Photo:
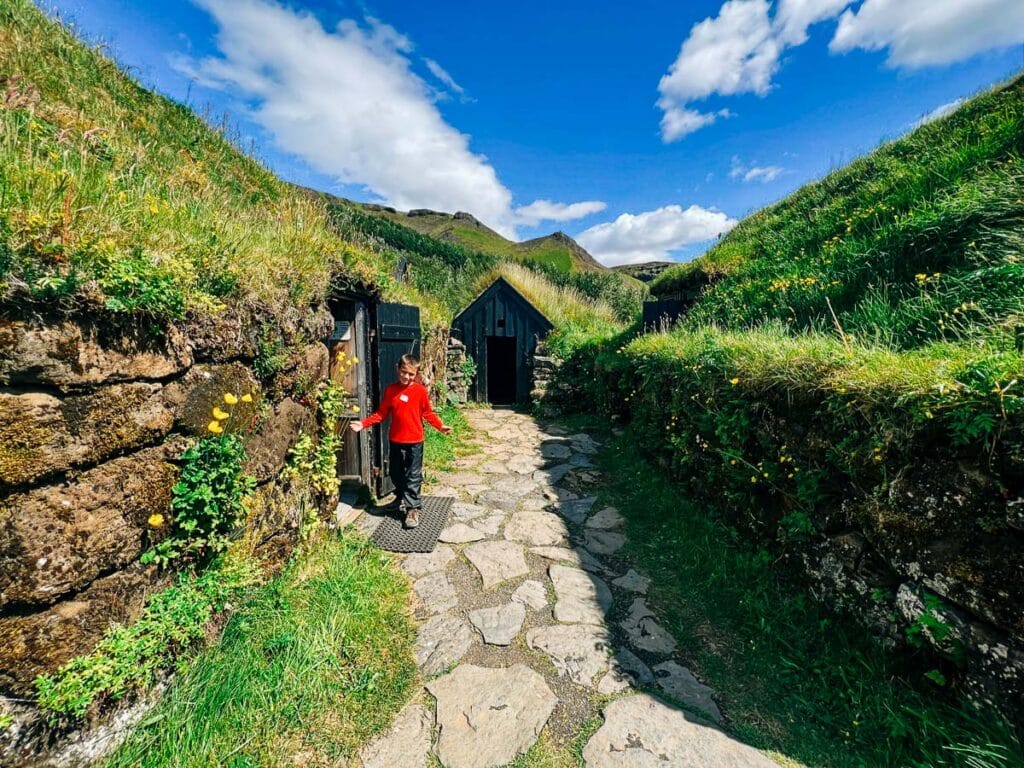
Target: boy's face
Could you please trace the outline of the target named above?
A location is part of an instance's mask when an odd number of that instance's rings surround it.
[[[412,383],[416,379],[418,372],[418,368],[413,367],[406,365],[400,365],[397,369],[398,383],[403,386],[407,386]]]

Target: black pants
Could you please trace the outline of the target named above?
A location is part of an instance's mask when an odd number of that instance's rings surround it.
[[[420,494],[422,482],[423,443],[406,444],[390,442],[389,461],[389,475],[395,487],[396,497],[402,502],[406,509],[419,509],[422,504]]]

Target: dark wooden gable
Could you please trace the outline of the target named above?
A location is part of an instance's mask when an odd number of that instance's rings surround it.
[[[495,339],[515,338],[515,402],[524,402],[528,400],[532,385],[532,358],[537,342],[545,337],[553,328],[552,323],[504,278],[498,278],[453,320],[452,333],[465,343],[468,355],[476,362],[477,374],[470,390],[470,396],[479,401],[490,400],[489,392],[493,391],[488,372],[495,370],[496,360],[488,360],[488,348],[496,349]]]

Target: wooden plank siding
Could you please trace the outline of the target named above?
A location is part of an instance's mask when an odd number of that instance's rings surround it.
[[[516,341],[516,402],[527,402],[532,388],[532,359],[537,342],[544,339],[554,326],[509,283],[502,278],[498,278],[465,309],[454,318],[451,333],[465,344],[467,354],[475,361],[477,374],[469,389],[471,400],[484,401],[489,400],[487,346],[487,337],[514,337]]]

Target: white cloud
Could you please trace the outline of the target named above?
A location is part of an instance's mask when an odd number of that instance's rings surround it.
[[[784,172],[784,168],[776,165],[762,166],[753,165],[749,166],[745,165],[738,156],[734,156],[731,161],[730,178],[736,180],[741,180],[746,183],[758,181],[762,183],[767,183],[772,181]]]
[[[774,24],[778,38],[786,46],[796,46],[807,42],[807,29],[814,24],[834,17],[851,4],[851,0],[779,0],[774,19]]]
[[[987,50],[1006,47],[1024,42],[1024,3],[1019,0],[865,0],[857,10],[847,10],[842,16],[830,45],[830,51],[843,53],[858,48],[869,50],[889,49],[887,63],[890,67],[914,68],[947,64],[965,59]]]
[[[534,226],[543,221],[556,221],[561,222],[575,220],[604,210],[607,206],[605,202],[599,201],[586,201],[569,204],[555,202],[541,198],[528,205],[515,209],[516,220],[525,226]]]
[[[913,123],[912,128],[916,128],[933,121],[941,118],[955,111],[966,100],[963,98],[958,98],[953,101],[943,104],[923,116],[917,121]]]
[[[653,260],[668,260],[672,251],[682,247],[711,240],[731,230],[738,222],[722,212],[693,205],[685,209],[678,205],[670,205],[638,214],[622,214],[612,222],[603,223],[588,229],[574,238],[602,263],[609,266]]]
[[[176,65],[206,85],[235,93],[246,102],[252,119],[270,133],[279,148],[303,159],[314,170],[337,178],[341,183],[362,185],[382,202],[401,209],[428,208],[449,211],[468,211],[503,235],[515,238],[518,220],[512,209],[512,195],[485,157],[470,150],[470,137],[445,122],[437,108],[432,88],[412,71],[409,55],[414,48],[409,39],[388,25],[370,17],[362,24],[346,19],[327,31],[311,13],[293,11],[272,0],[193,0],[216,20],[219,55],[198,61],[179,60]],[[442,82],[444,70],[438,65],[435,74]]]
[[[454,79],[441,65],[431,58],[424,58],[423,60],[429,71],[443,84],[450,90],[461,96],[465,94],[465,89],[457,83]]]

